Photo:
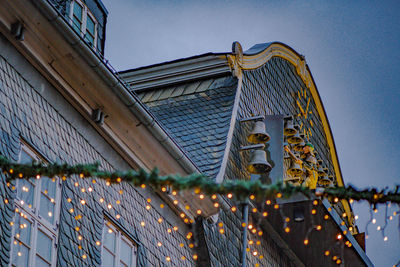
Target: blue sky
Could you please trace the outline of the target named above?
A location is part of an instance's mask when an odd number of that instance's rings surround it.
[[[375,186],[382,187],[400,183],[400,1],[217,1],[204,1],[102,0],[109,11],[106,46],[106,56],[118,71],[209,52],[229,52],[233,41],[240,41],[245,50],[255,44],[273,41],[284,42],[305,56],[312,72],[327,113],[333,133],[342,170],[345,181],[359,187]],[[369,227],[370,236],[367,242],[367,253],[376,266],[392,266],[400,260],[400,238],[397,219],[391,222],[387,231],[388,241],[384,242],[381,233],[376,230],[377,226],[383,224],[384,207],[381,207],[376,215],[377,223]],[[360,217],[358,224],[363,232],[369,216],[368,206],[356,204],[352,207]],[[390,212],[397,210],[391,206]]]

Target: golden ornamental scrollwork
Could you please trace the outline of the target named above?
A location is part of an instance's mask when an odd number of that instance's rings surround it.
[[[229,64],[234,76],[236,77],[240,77],[242,75],[243,55],[243,50],[241,45],[239,42],[235,41],[232,45],[232,55],[228,55],[228,58]]]

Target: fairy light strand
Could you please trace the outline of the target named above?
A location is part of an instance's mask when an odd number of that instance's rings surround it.
[[[364,200],[372,204],[375,210],[376,204],[390,202],[400,204],[400,185],[396,186],[392,191],[385,189],[379,191],[375,188],[359,190],[350,185],[342,187],[334,187],[322,188],[316,192],[306,187],[290,185],[280,182],[268,185],[264,184],[259,181],[229,180],[219,183],[202,174],[192,174],[184,177],[176,175],[159,176],[158,168],[148,172],[142,170],[116,171],[112,172],[99,170],[101,164],[81,164],[73,165],[52,163],[46,165],[40,162],[33,162],[29,164],[13,163],[3,156],[0,156],[0,168],[4,172],[8,174],[8,180],[19,179],[26,179],[30,177],[42,176],[51,177],[69,177],[76,175],[82,178],[91,178],[96,177],[104,180],[109,184],[119,183],[122,181],[130,182],[135,186],[145,187],[148,185],[158,188],[170,186],[176,191],[192,189],[200,189],[202,193],[210,196],[216,194],[224,195],[233,194],[239,199],[245,199],[252,195],[257,199],[274,198],[278,193],[282,198],[287,198],[298,193],[302,193],[308,196],[316,195],[341,200],[353,200],[357,201]]]

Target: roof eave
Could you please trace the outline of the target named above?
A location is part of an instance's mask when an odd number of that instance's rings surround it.
[[[139,92],[151,88],[165,87],[174,84],[186,82],[201,79],[226,75],[231,75],[231,69],[228,63],[227,53],[208,53],[192,57],[163,63],[135,69],[123,71],[117,74],[128,83],[132,91]]]

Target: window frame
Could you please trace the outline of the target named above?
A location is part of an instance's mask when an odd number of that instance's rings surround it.
[[[98,28],[98,23],[95,17],[91,12],[90,10],[83,1],[79,0],[71,0],[69,11],[69,21],[72,27],[74,28],[74,24],[73,20],[74,16],[74,4],[76,3],[82,7],[82,23],[81,28],[79,34],[89,46],[97,50]],[[86,38],[87,32],[87,18],[88,16],[93,20],[94,24],[94,29],[93,44],[90,44]]]
[[[52,243],[51,254],[51,259],[50,266],[56,266],[57,252],[58,232],[60,216],[61,200],[61,178],[56,177],[54,182],[56,183],[55,191],[53,223],[48,221],[40,215],[40,201],[42,193],[42,179],[37,179],[35,183],[32,207],[29,207],[28,204],[23,202],[18,196],[18,187],[20,180],[17,178],[15,185],[16,194],[14,200],[15,211],[13,219],[11,242],[10,260],[9,267],[13,266],[12,260],[15,247],[15,241],[25,243],[16,238],[17,230],[17,225],[19,226],[18,218],[22,217],[31,223],[30,244],[26,244],[29,246],[28,267],[35,266],[36,256],[43,258],[37,254],[37,238],[39,231],[40,231],[50,238]],[[19,156],[19,162],[21,159],[21,155],[23,151],[35,160],[38,160],[46,163],[47,161],[42,157],[30,146],[21,140],[21,148]]]
[[[102,262],[101,266],[103,266],[103,259],[104,255],[103,251],[106,250],[110,253],[114,255],[114,267],[124,267],[121,262],[121,244],[122,240],[132,246],[131,267],[137,267],[138,251],[140,243],[133,238],[123,227],[116,224],[112,218],[108,216],[104,218],[104,222],[102,234],[101,251],[101,262]],[[104,243],[105,237],[104,237],[107,233],[110,228],[115,234],[115,252],[110,251],[109,248],[105,247]]]

